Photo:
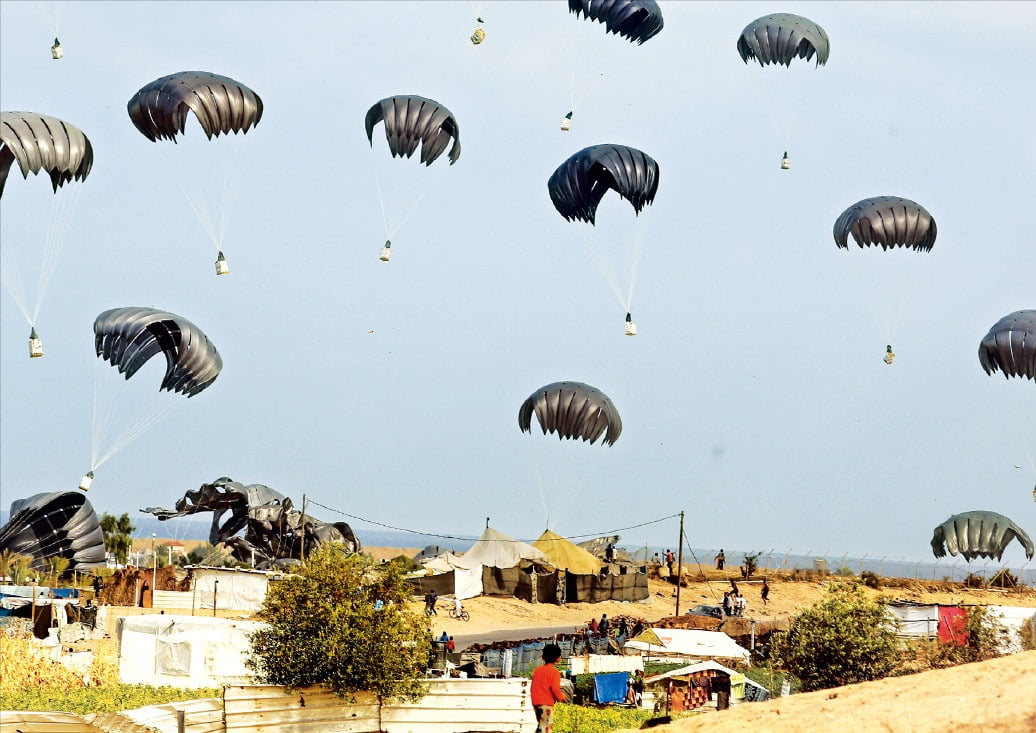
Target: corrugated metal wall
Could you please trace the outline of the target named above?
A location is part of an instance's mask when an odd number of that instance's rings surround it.
[[[529,702],[527,679],[461,679],[439,680],[428,680],[428,694],[418,703],[386,704],[380,708],[372,697],[367,696],[353,704],[348,704],[321,688],[307,688],[290,694],[283,687],[261,686],[231,686],[226,688],[224,699],[227,733],[239,731],[307,733],[378,733],[453,733],[490,730],[502,733],[519,733],[535,731],[535,718]]]

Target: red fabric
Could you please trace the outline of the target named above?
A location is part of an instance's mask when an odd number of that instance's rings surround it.
[[[959,645],[965,645],[969,642],[966,628],[967,618],[967,609],[955,606],[939,606],[939,612],[938,635],[941,642]]]
[[[530,691],[531,703],[534,706],[540,705],[551,706],[556,702],[566,700],[560,685],[560,673],[553,664],[542,664],[534,670]]]

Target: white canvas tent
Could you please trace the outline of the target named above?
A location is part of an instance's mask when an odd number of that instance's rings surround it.
[[[627,641],[624,646],[624,654],[649,652],[651,656],[658,656],[688,658],[720,658],[749,660],[750,652],[739,645],[730,637],[723,632],[687,629],[651,628],[662,643],[661,648],[656,644],[633,640]]]
[[[542,551],[525,542],[516,540],[488,526],[472,547],[460,557],[464,564],[473,569],[475,564],[499,568],[513,568],[525,561],[535,562],[545,566],[551,566],[549,559]]]
[[[226,684],[244,684],[252,681],[251,673],[244,664],[250,650],[249,635],[264,626],[259,622],[197,616],[161,615],[119,617],[118,625],[120,681],[127,684],[166,685],[185,688],[216,687]]]
[[[271,578],[279,578],[283,574],[264,571],[237,568],[191,567],[193,575],[192,589],[194,594],[192,601],[192,608],[210,610],[214,609],[228,610],[257,611],[261,609],[266,596]]]

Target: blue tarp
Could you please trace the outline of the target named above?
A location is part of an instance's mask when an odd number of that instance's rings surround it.
[[[627,691],[628,672],[617,672],[615,673],[604,673],[594,675],[595,701],[600,704],[617,703],[625,703]]]

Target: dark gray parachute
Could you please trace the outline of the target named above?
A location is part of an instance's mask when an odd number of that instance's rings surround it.
[[[543,433],[556,433],[560,439],[581,439],[592,444],[604,434],[603,444],[611,445],[616,442],[622,432],[622,423],[617,409],[609,397],[599,390],[583,383],[571,381],[551,383],[538,389],[525,400],[519,409],[518,422],[521,432],[531,432],[531,416],[535,413]]]
[[[567,220],[580,220],[594,224],[597,207],[608,189],[614,190],[632,205],[637,214],[647,205],[652,203],[657,192],[660,172],[657,162],[644,152],[627,146],[610,144],[601,144],[586,148],[574,154],[558,167],[548,180],[548,192],[557,211]]]
[[[1036,381],[1036,310],[1019,310],[1005,316],[995,323],[981,341],[978,352],[980,363],[987,374],[991,375],[997,371],[1002,371],[1006,379],[1015,376]]]
[[[833,228],[834,238],[838,247],[847,249],[849,233],[861,248],[870,245],[879,245],[885,250],[898,246],[907,247],[920,251],[930,251],[936,239],[937,229],[935,220],[925,208],[912,200],[896,196],[879,196],[862,200],[847,208],[837,219]]]
[[[114,366],[129,380],[152,356],[162,352],[166,357],[167,367],[160,389],[181,393],[190,397],[206,389],[218,376],[222,367],[222,360],[216,348],[196,325],[181,316],[151,308],[141,307],[127,307],[105,311],[96,318],[94,325],[96,354]]]
[[[260,568],[277,567],[287,562],[300,560],[322,544],[335,542],[344,544],[348,552],[359,552],[362,545],[346,522],[324,523],[296,509],[291,499],[265,485],[255,484],[245,485],[222,476],[211,483],[202,484],[197,490],[189,490],[176,503],[174,510],[152,507],[140,510],[163,520],[203,513],[212,513],[209,541],[213,545],[224,543],[241,562],[257,562]],[[222,519],[228,511],[229,517]]]
[[[1007,546],[1015,538],[1024,548],[1027,558],[1032,560],[1034,553],[1034,544],[1025,531],[1008,518],[992,511],[971,511],[952,516],[935,528],[931,543],[934,555],[939,558],[945,556],[947,551],[954,556],[959,553],[968,561],[981,557],[999,560]]]
[[[384,121],[384,127],[389,149],[393,157],[411,157],[420,143],[421,149],[420,162],[429,166],[444,152],[452,137],[453,143],[448,155],[451,165],[458,161],[461,151],[458,123],[450,110],[434,100],[414,95],[398,95],[381,100],[369,109],[365,118],[365,128],[369,143],[373,146],[373,128],[379,122]]]
[[[640,45],[656,35],[663,29],[664,23],[661,11],[655,0],[568,0],[568,10],[578,16],[582,15],[591,20],[604,23],[607,33],[614,33]]]
[[[95,511],[82,492],[76,491],[39,493],[13,502],[10,509],[10,521],[0,529],[0,551],[23,555],[32,558],[31,567],[37,570],[46,571],[46,558],[57,556],[69,559],[69,570],[84,570],[104,565],[106,558],[103,534]]]
[[[78,127],[57,118],[32,112],[6,111],[0,113],[0,197],[3,192],[11,165],[16,159],[24,179],[31,173],[36,174],[43,170],[49,174],[54,190],[72,180],[85,180],[91,171],[93,160],[92,146],[88,138]]]
[[[134,126],[151,141],[166,139],[176,142],[176,135],[184,133],[189,110],[193,111],[208,138],[222,134],[244,132],[257,125],[263,114],[263,101],[253,90],[231,78],[203,71],[184,71],[159,78],[140,89],[128,102],[127,109]]]
[[[817,66],[825,65],[829,56],[829,40],[827,34],[818,24],[804,17],[792,14],[779,13],[758,18],[746,26],[737,41],[737,49],[743,61],[747,64],[750,59],[756,59],[761,67],[770,64],[780,64],[788,66],[796,56],[810,62],[815,54]]]

